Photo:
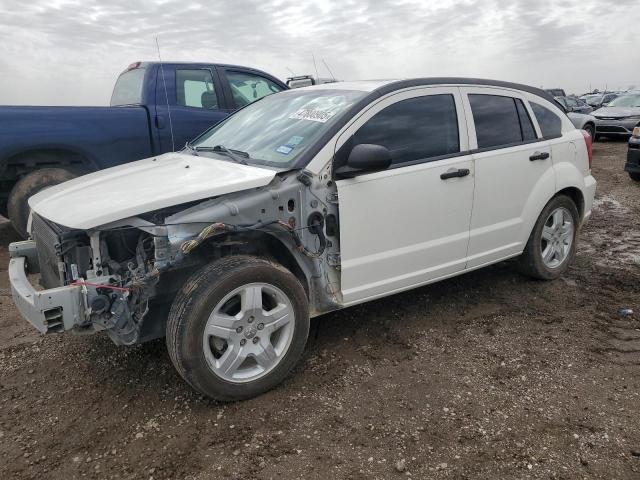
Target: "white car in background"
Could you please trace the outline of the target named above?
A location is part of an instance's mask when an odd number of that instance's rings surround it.
[[[552,280],[565,273],[574,258],[579,229],[590,216],[596,185],[591,173],[591,136],[576,129],[549,94],[536,88],[504,82],[458,78],[426,78],[397,81],[372,81],[319,85],[270,95],[244,107],[204,133],[182,152],[171,153],[93,173],[47,189],[32,197],[31,240],[11,244],[9,273],[14,300],[21,314],[43,333],[105,331],[117,344],[132,344],[165,335],[171,359],[183,379],[203,394],[219,400],[238,400],[257,395],[280,383],[301,357],[308,335],[310,317],[377,299],[516,257],[523,272],[537,279]],[[35,290],[26,274],[39,272],[44,290]]]

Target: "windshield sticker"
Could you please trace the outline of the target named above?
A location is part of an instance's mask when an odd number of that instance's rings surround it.
[[[284,155],[288,155],[293,149],[295,147],[288,145],[282,145],[275,149],[275,151]]]
[[[301,120],[306,120],[318,122],[323,123],[327,122],[335,113],[335,112],[326,111],[309,108],[303,108],[292,114],[288,118],[292,119]]]
[[[304,138],[305,137],[297,136],[292,136],[286,143],[286,145],[293,146],[295,146],[301,143]]]

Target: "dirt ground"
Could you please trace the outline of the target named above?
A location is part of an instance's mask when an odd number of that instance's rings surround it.
[[[577,258],[566,277],[550,283],[533,281],[517,274],[508,262],[447,281],[315,319],[302,363],[282,386],[258,398],[235,404],[217,404],[196,394],[175,374],[162,340],[131,348],[116,347],[104,336],[40,336],[15,312],[5,273],[0,280],[0,479],[138,478],[143,479],[388,479],[408,477],[424,479],[571,478],[640,479],[640,184],[634,184],[622,170],[627,144],[606,141],[595,144],[594,174],[599,182],[596,205],[591,222],[582,230]],[[0,264],[6,271],[8,242],[14,239],[9,225],[0,225]],[[637,311],[629,318],[618,315],[622,306]]]

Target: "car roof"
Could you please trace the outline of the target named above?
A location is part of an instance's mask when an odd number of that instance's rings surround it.
[[[368,80],[341,82],[303,87],[301,89],[307,89],[324,90],[328,89],[345,90],[355,90],[379,95],[380,96],[385,95],[394,91],[412,87],[442,85],[471,85],[488,86],[513,89],[532,93],[548,100],[554,103],[554,97],[542,89],[522,84],[497,80],[459,77],[425,77],[423,78],[413,78],[398,80]]]

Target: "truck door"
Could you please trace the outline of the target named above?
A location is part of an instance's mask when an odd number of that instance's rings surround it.
[[[162,68],[158,67],[156,86],[156,106],[155,125],[157,129],[160,148],[161,153],[184,148],[185,143],[191,140],[227,116],[230,112],[226,105],[218,75],[214,67],[205,65],[170,65],[164,64]]]

